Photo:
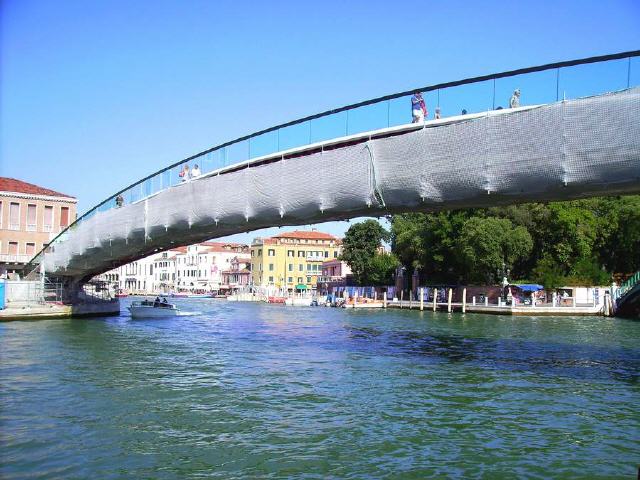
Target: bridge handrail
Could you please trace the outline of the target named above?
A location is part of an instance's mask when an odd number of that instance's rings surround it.
[[[617,300],[624,296],[626,292],[632,289],[636,285],[640,283],[640,271],[638,271],[631,276],[619,286],[616,290],[614,295],[614,299]]]
[[[89,218],[97,212],[116,208],[116,199],[130,191],[130,203],[176,185],[181,182],[171,183],[171,170],[201,158],[206,161],[206,156],[216,152],[224,156],[221,167],[228,167],[232,165],[239,165],[260,155],[251,155],[251,140],[277,131],[277,149],[273,153],[281,151],[280,133],[285,129],[309,122],[309,141],[299,145],[307,145],[313,143],[311,129],[313,125],[311,121],[347,112],[345,131],[349,135],[349,112],[357,109],[387,102],[387,127],[391,126],[391,101],[412,95],[416,92],[437,92],[438,98],[437,106],[440,106],[440,91],[456,87],[492,81],[493,90],[492,109],[496,109],[496,80],[552,70],[556,70],[555,81],[555,101],[560,100],[560,73],[561,69],[577,66],[627,59],[626,88],[631,87],[631,58],[640,57],[640,49],[618,53],[552,63],[463,79],[454,81],[435,84],[391,94],[329,110],[284,123],[225,142],[167,166],[118,191],[86,212],[63,230],[31,259],[25,268],[25,272],[30,273],[37,267],[40,258],[51,246],[60,241],[83,221]],[[247,141],[248,157],[226,164],[227,148],[240,145]],[[134,189],[138,187],[142,190],[146,186],[146,191],[138,198],[134,198]],[[150,181],[157,179],[163,186],[154,191]],[[163,176],[169,173],[167,185]]]

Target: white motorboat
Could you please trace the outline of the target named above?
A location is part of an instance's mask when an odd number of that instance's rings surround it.
[[[180,310],[173,304],[167,303],[165,298],[165,300],[161,302],[156,302],[145,300],[138,302],[133,302],[128,308],[132,318],[156,318],[175,317],[180,314]]]

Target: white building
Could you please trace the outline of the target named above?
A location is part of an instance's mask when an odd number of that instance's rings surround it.
[[[248,245],[225,242],[205,242],[185,247],[179,247],[144,258],[102,274],[97,278],[110,282],[120,290],[130,293],[139,294],[153,294],[183,291],[196,292],[214,292],[231,289],[224,281],[223,272],[231,270],[233,258],[244,260],[248,263],[250,259]]]

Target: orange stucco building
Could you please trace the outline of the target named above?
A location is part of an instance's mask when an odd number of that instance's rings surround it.
[[[4,271],[13,272],[18,271],[39,251],[62,230],[76,219],[76,211],[77,199],[71,196],[12,178],[0,177],[0,272]]]

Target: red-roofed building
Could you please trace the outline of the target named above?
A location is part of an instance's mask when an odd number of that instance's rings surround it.
[[[280,234],[267,238],[255,238],[251,246],[251,269],[253,284],[264,287],[268,290],[292,291],[297,290],[313,290],[317,288],[317,278],[322,275],[322,262],[339,257],[341,243],[338,238],[330,234],[314,230],[308,231],[297,230]]]
[[[21,271],[24,266],[30,259],[56,236],[76,219],[76,211],[77,201],[75,197],[33,184],[12,178],[0,177],[0,273],[7,272],[12,273]]]

